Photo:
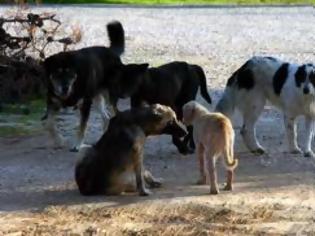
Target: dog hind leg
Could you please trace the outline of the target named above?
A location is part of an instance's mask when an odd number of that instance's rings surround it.
[[[198,185],[201,185],[206,184],[206,180],[205,165],[205,157],[204,148],[202,144],[198,144],[197,149],[197,155],[199,163],[199,168],[200,176],[197,182]]]
[[[253,99],[251,101],[249,100],[245,103],[244,101],[244,106],[239,109],[242,111],[244,123],[241,129],[241,134],[246,145],[251,152],[255,154],[261,154],[265,153],[265,151],[258,141],[256,135],[255,125],[260,115],[263,110],[265,103],[265,99],[261,96],[258,95]]]
[[[94,98],[94,102],[96,106],[95,107],[98,113],[100,114],[103,121],[103,128],[104,132],[106,130],[109,123],[110,115],[108,109],[106,108],[105,101],[105,100],[102,94],[98,95]]]
[[[227,170],[226,177],[226,184],[224,188],[225,191],[231,191],[233,190],[233,186],[232,186],[234,178],[234,170]]]
[[[210,178],[210,194],[218,194],[219,192],[219,190],[217,182],[217,175],[216,162],[216,158],[215,153],[210,150],[207,150],[206,153],[207,157],[206,158],[209,176]]]

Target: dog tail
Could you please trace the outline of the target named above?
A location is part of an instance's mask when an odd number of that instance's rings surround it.
[[[212,103],[212,100],[208,92],[207,87],[207,80],[205,74],[203,70],[200,66],[196,65],[193,66],[193,67],[198,76],[199,80],[200,88],[200,92],[203,98],[210,104]]]
[[[125,39],[124,30],[121,23],[118,21],[114,21],[107,24],[107,31],[110,42],[110,49],[114,52],[119,56],[122,55],[125,49]]]
[[[236,79],[237,73],[234,73],[228,80],[226,87],[224,91],[223,95],[217,104],[215,110],[217,112],[219,112],[229,117],[230,117],[233,115],[235,108],[235,86],[234,84]]]
[[[238,165],[238,159],[236,158],[234,158],[234,134],[233,129],[231,124],[226,124],[224,129],[226,147],[224,155],[224,163],[227,169],[232,170],[234,170]],[[230,126],[230,128],[227,127]]]

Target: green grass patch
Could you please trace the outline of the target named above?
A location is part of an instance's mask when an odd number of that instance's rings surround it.
[[[0,114],[0,137],[5,137],[18,136],[30,134],[34,134],[34,132],[38,132],[41,128],[41,122],[40,120],[44,113],[45,108],[45,104],[44,100],[35,100],[25,104],[7,104],[3,105]]]
[[[0,126],[0,137],[12,137],[19,136],[28,135],[34,132],[30,131],[32,130],[23,127],[11,126]]]
[[[315,0],[306,0],[302,1],[296,0],[44,0],[43,3],[61,3],[68,4],[72,3],[83,4],[99,3],[110,4],[143,4],[152,5],[167,4],[165,5],[172,4],[211,4],[238,4],[243,5],[252,4],[286,4],[284,5],[291,4],[315,4]]]

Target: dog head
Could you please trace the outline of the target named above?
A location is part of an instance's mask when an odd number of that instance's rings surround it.
[[[51,88],[54,95],[64,100],[68,98],[72,94],[73,86],[77,79],[77,74],[76,69],[72,67],[70,61],[69,63],[70,57],[68,54],[64,54],[60,53],[52,56],[46,59],[43,64],[45,70],[48,86]]]
[[[150,135],[159,134],[168,134],[180,137],[187,135],[187,132],[185,128],[182,123],[178,121],[175,113],[170,107],[158,104],[154,104],[149,107],[150,111],[150,113],[148,119],[148,125],[146,125],[146,130],[144,131]]]
[[[141,83],[143,75],[144,75],[148,68],[149,64],[145,63],[146,64],[133,64],[121,65],[117,71],[118,75],[118,79],[114,81],[113,80],[113,85],[111,90],[114,91],[115,95],[121,98],[125,98],[129,97],[135,93],[138,89]]]
[[[77,75],[74,69],[68,68],[59,67],[54,71],[50,73],[48,78],[50,83],[52,84],[54,94],[64,100],[68,98],[71,94],[72,93],[73,85],[77,79]]]
[[[200,115],[208,113],[208,110],[196,101],[190,101],[183,106],[183,123],[186,125],[192,125],[196,117],[200,116]]]
[[[314,97],[315,95],[315,65],[310,64],[306,64],[306,65],[299,67],[295,75],[296,83],[297,87],[299,87],[300,88],[302,93],[306,96],[310,96]]]

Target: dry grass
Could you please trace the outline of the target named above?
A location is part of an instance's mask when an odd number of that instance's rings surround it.
[[[297,224],[302,224],[311,236],[315,231],[309,231],[315,215],[314,209],[309,208],[309,214],[305,214],[305,209],[294,209],[288,206],[276,204],[258,205],[215,205],[203,203],[190,202],[184,203],[163,203],[159,201],[149,203],[128,205],[128,206],[108,208],[104,207],[98,208],[86,206],[72,207],[53,207],[47,208],[43,213],[35,213],[30,217],[27,215],[7,215],[2,218],[0,235],[47,235],[175,235],[187,236],[190,235],[221,235],[260,234],[268,233],[268,235],[277,234],[277,232],[269,231],[267,226],[276,224],[281,225],[286,225],[290,228]],[[294,210],[296,214],[287,214],[288,212]],[[299,210],[303,210],[303,214],[299,214]]]

